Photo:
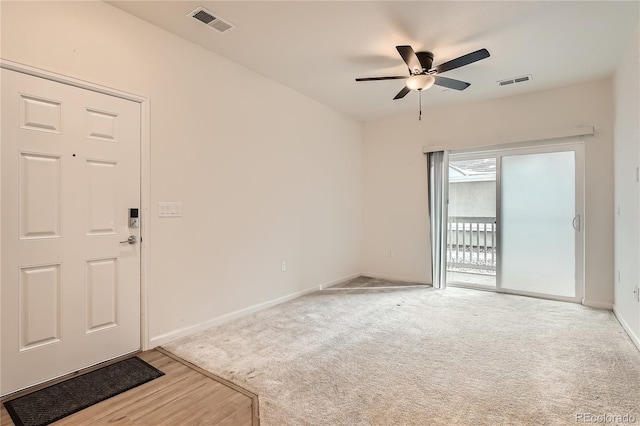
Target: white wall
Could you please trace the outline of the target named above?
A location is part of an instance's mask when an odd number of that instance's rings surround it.
[[[613,299],[613,161],[613,125],[612,90],[610,78],[551,90],[475,103],[424,110],[422,121],[418,121],[417,114],[366,123],[364,128],[363,165],[364,198],[363,271],[370,274],[430,283],[429,241],[426,174],[426,160],[422,152],[422,146],[446,146],[453,149],[539,139],[554,133],[558,129],[565,129],[583,125],[595,125],[595,136],[585,137],[586,195],[585,300],[589,303],[611,306]],[[389,250],[393,250],[394,256],[389,257]]]
[[[469,217],[495,217],[496,213],[496,179],[489,181],[474,181],[450,182],[449,189],[449,195],[448,216]]]
[[[640,304],[633,293],[634,288],[640,284],[640,185],[636,179],[636,170],[640,162],[640,82],[640,47],[638,31],[636,32],[614,77],[615,123],[614,145],[615,181],[615,207],[616,211],[615,222],[615,309],[619,319],[626,327],[628,332],[635,337],[636,344],[640,346]]]
[[[151,98],[150,99],[151,181],[151,212],[149,258],[149,312],[150,338],[157,338],[206,322],[229,313],[358,273],[361,242],[361,125],[302,95],[101,2],[2,2],[2,58]],[[183,219],[157,219],[157,204],[161,201],[183,201]],[[280,272],[280,261],[287,260],[287,273]]]

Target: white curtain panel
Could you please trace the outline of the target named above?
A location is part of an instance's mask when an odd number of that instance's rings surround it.
[[[432,280],[433,287],[443,289],[446,287],[446,253],[447,223],[448,181],[448,151],[427,152],[428,174],[428,189],[430,226]]]

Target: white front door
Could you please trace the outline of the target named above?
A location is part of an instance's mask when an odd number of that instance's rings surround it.
[[[2,227],[1,340],[0,394],[4,395],[136,350],[140,348],[140,244],[119,243],[132,235],[139,241],[139,229],[129,227],[129,208],[140,208],[140,104],[122,99],[3,69],[1,76],[2,91],[1,168]]]

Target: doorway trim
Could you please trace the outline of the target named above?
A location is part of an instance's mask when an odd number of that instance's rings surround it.
[[[141,235],[140,252],[140,348],[143,351],[150,348],[148,317],[148,282],[147,277],[149,233],[149,228],[151,215],[149,209],[150,201],[150,101],[148,97],[130,93],[41,69],[24,64],[0,58],[0,67],[9,70],[99,93],[139,103],[141,108],[140,149],[140,200],[141,204],[140,209],[142,224],[140,228]]]

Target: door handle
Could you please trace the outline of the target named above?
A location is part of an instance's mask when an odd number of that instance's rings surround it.
[[[126,244],[124,243],[132,244],[136,244],[137,242],[137,237],[133,235],[130,235],[127,240],[123,241],[120,241],[120,244]]]
[[[581,219],[580,215],[577,215],[573,218],[572,225],[574,229],[574,230],[579,231],[581,226],[580,219]]]

